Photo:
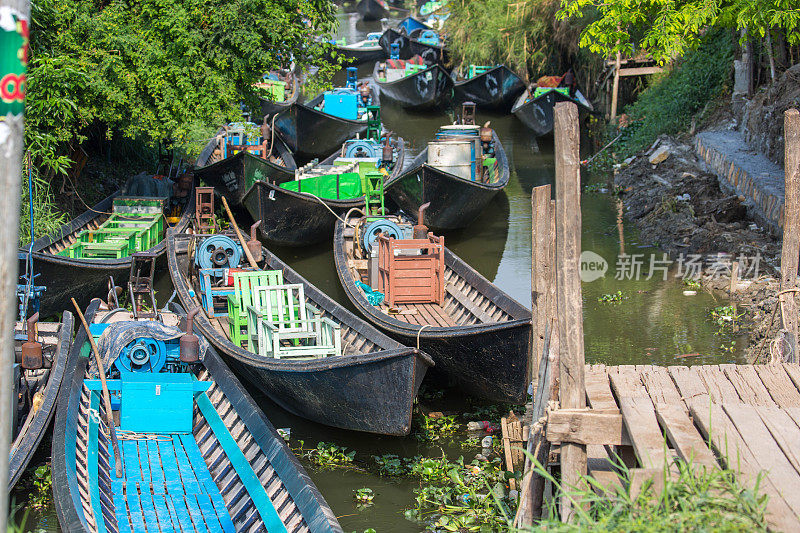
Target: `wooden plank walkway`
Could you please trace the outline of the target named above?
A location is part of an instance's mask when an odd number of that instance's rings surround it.
[[[606,366],[602,365],[587,365],[585,386],[588,406],[587,422],[599,417],[621,416],[627,439],[620,439],[618,430],[608,432],[608,446],[630,442],[642,471],[662,470],[675,457],[692,461],[697,468],[713,468],[726,467],[738,472],[743,484],[752,487],[760,480],[760,490],[769,496],[767,510],[770,524],[778,530],[800,531],[800,366],[793,364],[771,365],[719,365],[658,367],[645,365]],[[580,420],[573,422],[574,438],[557,425],[547,432],[551,441],[586,441],[588,436],[579,430]],[[576,417],[573,409],[551,413],[554,423],[563,425],[564,416]],[[593,444],[603,438],[595,434],[590,439]]]

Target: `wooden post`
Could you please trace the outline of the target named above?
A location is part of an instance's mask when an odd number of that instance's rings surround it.
[[[579,126],[577,106],[570,102],[556,104],[554,115],[556,181],[556,196],[557,288],[558,292],[560,380],[559,389],[561,409],[584,408],[586,404],[584,377],[585,366],[580,267],[581,239]],[[561,443],[561,483],[564,491],[574,490],[587,471],[586,445],[570,443]],[[562,496],[561,507],[562,520],[569,521],[574,513],[572,501]]]
[[[730,295],[734,293],[738,290],[740,264],[738,260],[732,263],[730,281],[729,290]]]
[[[4,85],[4,90],[11,92],[11,98],[0,99],[0,189],[3,193],[0,197],[0,211],[3,215],[3,223],[0,227],[0,389],[2,393],[0,403],[0,527],[4,532],[7,528],[9,470],[8,463],[11,440],[11,414],[12,366],[15,360],[13,337],[17,311],[16,287],[18,282],[18,258],[20,195],[20,185],[24,144],[24,103],[25,89],[24,76],[26,71],[27,45],[27,32],[30,7],[30,0],[0,0],[0,29],[17,47],[8,46],[1,50],[4,69],[0,72]]]
[[[798,261],[800,257],[800,114],[797,109],[790,109],[785,112],[784,132],[785,146],[785,195],[783,225],[783,236],[781,260],[781,292],[795,287],[798,271]],[[785,293],[780,296],[780,305],[783,328],[788,332],[791,349],[790,362],[797,362],[798,330],[798,310],[794,293]]]
[[[621,63],[621,52],[618,51],[616,55],[615,67],[613,80],[612,97],[610,119],[612,122],[616,119],[618,104],[619,83]]]
[[[536,186],[532,192],[532,252],[531,275],[532,321],[530,362],[528,366],[529,381],[537,377],[536,373],[540,367],[539,360],[542,354],[542,350],[548,319],[554,315],[549,314],[549,297],[554,284],[553,273],[553,249],[551,245],[555,237],[551,229],[551,221],[553,217],[551,202],[551,185]]]

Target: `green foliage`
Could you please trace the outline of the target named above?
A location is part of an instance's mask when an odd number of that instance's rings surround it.
[[[365,508],[373,505],[373,500],[375,495],[372,489],[365,487],[366,488],[355,489],[353,492],[353,497],[359,509]]]
[[[606,57],[620,51],[624,54],[631,54],[636,50],[646,50],[653,58],[662,63],[666,63],[683,55],[701,42],[706,31],[711,27],[727,27],[746,28],[753,34],[763,36],[771,27],[783,31],[789,43],[796,44],[800,42],[800,8],[795,0],[685,0],[680,2],[660,0],[561,0],[562,8],[557,15],[559,20],[588,18],[592,19],[581,35],[580,46]]]
[[[534,78],[544,74],[562,73],[572,62],[580,52],[576,45],[581,23],[564,20],[554,22],[554,16],[559,6],[559,0],[523,0],[519,2],[510,2],[506,0],[458,0],[449,2],[450,17],[444,22],[454,65],[478,64],[487,65],[503,63],[527,80],[530,73]]]
[[[42,508],[48,506],[52,500],[52,482],[50,465],[44,464],[36,468],[34,472],[34,480],[33,482],[34,490],[30,497],[30,502],[33,508]]]
[[[403,464],[402,460],[396,455],[392,454],[388,454],[381,456],[372,456],[378,467],[378,471],[379,475],[393,477],[402,475],[406,473],[406,469]]]
[[[720,96],[724,92],[729,79],[733,56],[734,44],[726,31],[712,31],[698,48],[688,53],[684,59],[677,63],[674,69],[663,75],[655,76],[650,86],[640,94],[636,102],[626,107],[625,111],[629,117],[629,125],[620,131],[622,137],[611,149],[616,156],[617,161],[621,161],[650,145],[661,134],[676,134],[685,130],[689,125],[693,116],[709,102]],[[609,140],[618,134],[615,129],[608,134]]]
[[[676,460],[677,477],[665,477],[663,490],[656,495],[651,484],[647,484],[637,496],[632,495],[628,488],[610,492],[604,490],[591,478],[586,478],[582,484],[586,489],[565,491],[548,472],[537,466],[537,471],[553,482],[558,491],[574,501],[580,500],[586,507],[576,506],[575,520],[565,524],[560,521],[555,505],[555,497],[538,528],[559,533],[587,531],[600,532],[643,532],[648,533],[694,531],[736,532],[767,531],[765,512],[767,497],[760,492],[759,483],[753,488],[741,486],[733,471],[704,468]],[[628,487],[629,471],[621,464],[623,486]]]
[[[743,312],[739,313],[735,305],[717,306],[709,312],[710,319],[722,329],[728,329],[733,330],[738,329],[740,319],[746,314]]]
[[[28,69],[28,97],[26,105],[26,143],[35,163],[46,176],[67,172],[70,153],[93,133],[109,138],[118,132],[127,138],[140,138],[153,142],[170,137],[180,144],[195,140],[197,133],[241,117],[239,103],[255,104],[257,95],[252,84],[268,71],[288,62],[292,56],[301,68],[311,64],[323,65],[322,78],[330,70],[321,58],[327,46],[313,40],[309,36],[329,33],[335,23],[333,4],[325,0],[115,0],[100,3],[94,0],[44,0],[32,3],[31,57]]]
[[[46,235],[56,230],[66,222],[67,218],[57,207],[49,183],[36,175],[32,178],[34,230],[34,239]],[[19,243],[20,247],[32,241],[30,233],[30,222],[29,199],[27,183],[27,175],[23,175],[22,194],[20,209],[20,220]]]
[[[617,292],[604,294],[597,298],[598,302],[603,303],[607,303],[618,304],[627,298],[620,289]]]
[[[453,463],[444,456],[440,459],[424,458],[416,458],[410,469],[412,475],[419,479],[420,485],[414,490],[416,506],[406,511],[406,519],[429,522],[431,529],[450,531],[495,531],[508,529],[507,517],[514,515],[508,508],[514,503],[507,501],[505,491],[506,477],[500,466],[499,458],[489,462],[477,460],[465,465],[462,457]]]
[[[469,421],[481,421],[485,420],[499,424],[502,417],[507,415],[511,411],[520,407],[512,403],[475,404],[473,398],[467,398],[471,404],[466,412],[462,413],[462,418]]]
[[[439,416],[433,417],[420,412],[420,417],[418,418],[419,426],[418,430],[415,434],[418,440],[425,442],[432,442],[447,438],[452,438],[460,428],[460,424],[456,420],[456,415]]]
[[[346,452],[347,448],[331,443],[319,442],[316,447],[307,450],[303,449],[304,441],[299,441],[300,447],[299,454],[309,459],[311,463],[317,466],[328,467],[347,467],[352,465],[356,451]]]

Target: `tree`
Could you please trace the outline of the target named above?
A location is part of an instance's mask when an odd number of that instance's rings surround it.
[[[800,44],[800,6],[796,0],[562,0],[562,8],[557,15],[561,19],[588,17],[593,19],[581,35],[580,45],[604,56],[609,56],[619,51],[625,54],[631,54],[640,49],[646,50],[650,56],[662,64],[681,56],[689,49],[696,47],[705,31],[712,26],[729,26],[747,30],[749,34],[763,36],[771,29],[781,30],[790,44]]]
[[[109,137],[116,134],[153,142],[169,137],[180,143],[198,139],[210,128],[241,117],[239,103],[256,104],[257,96],[252,86],[266,72],[295,60],[299,68],[317,64],[325,75],[332,67],[321,60],[326,46],[310,37],[331,32],[335,23],[333,4],[327,0],[39,0],[32,7],[31,58],[29,63],[26,142],[35,164],[48,175],[66,172],[70,164],[69,156],[93,131]]]

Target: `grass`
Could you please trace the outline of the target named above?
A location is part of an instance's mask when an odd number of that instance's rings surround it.
[[[731,72],[735,42],[728,30],[710,30],[698,49],[688,52],[669,72],[651,77],[651,85],[640,94],[636,101],[625,108],[624,113],[628,115],[630,125],[620,131],[613,127],[606,129],[604,144],[621,133],[621,137],[607,153],[593,162],[595,168],[610,169],[611,165],[624,160],[651,145],[656,138],[663,134],[674,135],[687,130],[693,117],[709,103],[727,91]]]
[[[739,532],[767,531],[766,514],[766,496],[759,491],[759,481],[754,488],[743,487],[732,470],[708,470],[676,459],[675,463],[676,477],[664,479],[664,489],[659,493],[653,490],[652,484],[647,484],[638,495],[633,495],[626,488],[611,492],[592,489],[601,487],[591,478],[584,478],[585,489],[567,491],[566,495],[574,501],[581,501],[585,508],[577,507],[574,521],[565,525],[559,520],[554,503],[545,510],[546,516],[537,527],[553,532],[573,532],[591,530],[595,532],[675,532],[690,531]],[[539,467],[539,472],[553,482],[559,493],[564,494],[557,481]],[[621,477],[626,485],[630,472],[622,466]]]
[[[34,234],[36,238],[46,235],[56,230],[68,220],[66,214],[57,207],[49,182],[37,177],[34,172],[32,182],[33,196]],[[28,177],[26,172],[22,179],[22,194],[20,208],[19,245],[23,246],[31,242],[29,201],[28,188]]]

